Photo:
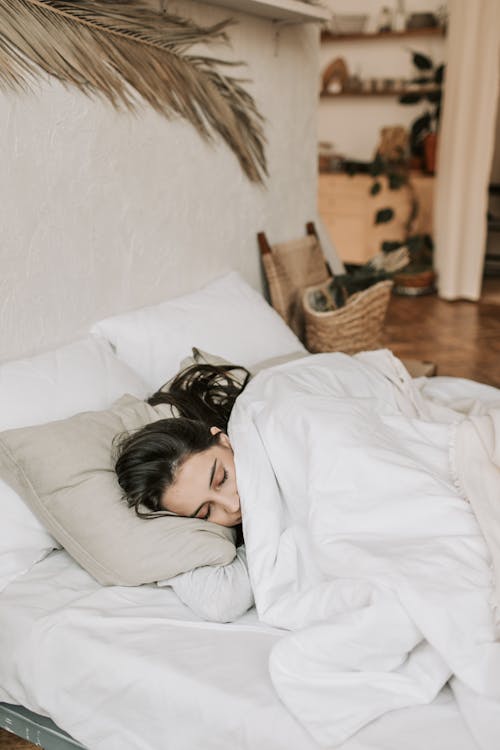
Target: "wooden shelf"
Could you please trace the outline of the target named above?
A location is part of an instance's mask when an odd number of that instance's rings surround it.
[[[219,6],[235,11],[266,18],[270,20],[291,23],[321,23],[331,20],[331,11],[323,6],[296,0],[201,0],[199,1],[210,5]]]
[[[435,37],[445,37],[446,31],[441,27],[429,27],[431,28],[413,29],[408,29],[404,31],[398,32],[393,31],[389,32],[367,33],[340,34],[327,31],[321,31],[321,41],[375,41],[408,38],[437,36]]]
[[[393,96],[398,97],[407,94],[415,94],[424,95],[439,91],[440,87],[429,87],[427,88],[418,90],[400,89],[390,89],[378,91],[343,91],[339,93],[323,92],[319,93],[321,98],[329,98],[333,99],[349,97],[382,97]]]

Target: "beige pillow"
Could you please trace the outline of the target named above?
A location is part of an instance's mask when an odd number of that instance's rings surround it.
[[[180,369],[182,370],[193,364],[229,365],[230,363],[222,357],[205,352],[193,346],[192,351],[192,356],[186,358],[181,362]],[[260,371],[277,365],[286,363],[297,359],[306,357],[310,353],[303,351],[296,351],[264,360],[257,363],[248,368],[252,376],[256,375]]]
[[[232,363],[222,357],[204,351],[196,347],[192,347],[192,355],[184,358],[181,362],[179,368],[180,373],[189,367],[198,364],[207,364],[215,366],[225,366],[232,365],[237,366],[236,363]],[[273,366],[286,363],[290,361],[308,356],[308,352],[297,351],[288,354],[279,356],[264,360],[250,367],[249,370],[251,377],[255,375],[262,370]],[[177,373],[174,377],[168,380],[159,390],[166,392],[170,390],[170,386],[179,373]],[[240,378],[237,371],[233,371],[233,375],[237,381],[243,383],[247,373],[242,369]]]
[[[134,430],[148,423],[171,415],[170,407],[163,405],[153,407],[127,394],[106,411],[81,413],[67,419],[33,427],[11,430],[0,433],[0,475],[27,503],[54,537],[74,559],[103,585],[138,585],[168,578],[204,565],[222,565],[230,563],[235,555],[235,531],[203,520],[173,517],[161,517],[150,520],[139,519],[123,500],[113,467],[112,446],[114,437],[125,430]]]

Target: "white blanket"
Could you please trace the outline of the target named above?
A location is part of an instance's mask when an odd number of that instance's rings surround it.
[[[461,423],[457,432],[455,454],[456,474],[464,495],[469,499],[492,556],[495,584],[495,590],[492,597],[498,634],[500,634],[500,400],[495,404],[481,404],[482,410]]]
[[[265,623],[292,631],[273,646],[269,664],[272,681],[282,701],[321,745],[338,745],[370,721],[390,710],[430,702],[453,673],[466,694],[500,700],[500,644],[496,642],[490,600],[492,581],[489,554],[468,501],[462,497],[451,467],[457,425],[464,416],[423,396],[402,365],[387,350],[349,357],[339,353],[318,355],[260,373],[235,403],[229,430],[235,454],[249,569],[259,616]]]

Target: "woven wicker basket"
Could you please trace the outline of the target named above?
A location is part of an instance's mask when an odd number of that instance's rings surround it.
[[[382,331],[393,282],[387,279],[349,297],[345,306],[334,311],[319,312],[312,309],[309,299],[311,292],[326,290],[329,282],[316,286],[309,287],[304,291],[302,299],[305,322],[305,334],[306,346],[310,352],[342,351],[348,354],[353,354],[360,351],[378,348],[381,344]]]

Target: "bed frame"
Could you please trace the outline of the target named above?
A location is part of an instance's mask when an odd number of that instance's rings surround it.
[[[45,750],[87,750],[50,720],[21,706],[0,702],[0,727]]]

